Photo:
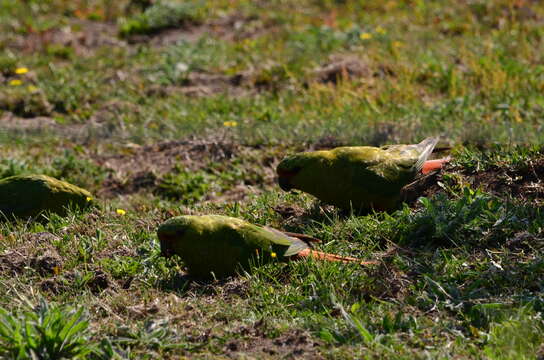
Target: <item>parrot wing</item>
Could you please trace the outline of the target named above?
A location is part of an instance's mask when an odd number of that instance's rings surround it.
[[[289,236],[282,232],[273,228],[267,227],[265,225],[264,229],[268,231],[271,235],[270,240],[275,244],[289,246],[283,255],[283,256],[288,257],[293,256],[298,254],[305,249],[309,248],[309,245],[305,242],[297,238]]]
[[[430,137],[417,144],[403,145],[387,145],[380,148],[386,151],[392,159],[391,161],[404,168],[408,167],[414,169],[417,174],[423,169],[425,163],[440,139],[437,137]]]
[[[428,158],[432,152],[439,140],[439,137],[429,137],[416,145],[417,149],[420,153],[417,161],[415,165],[416,171],[419,173],[423,168],[425,162]]]

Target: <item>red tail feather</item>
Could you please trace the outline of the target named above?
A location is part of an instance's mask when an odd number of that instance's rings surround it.
[[[444,165],[446,163],[450,161],[449,157],[445,158],[432,160],[425,161],[425,162],[421,171],[424,174],[430,173],[432,171],[441,169]]]

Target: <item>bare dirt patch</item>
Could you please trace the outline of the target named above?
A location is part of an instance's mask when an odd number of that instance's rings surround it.
[[[135,145],[127,148],[125,153],[111,156],[100,156],[93,159],[102,167],[111,172],[99,192],[100,196],[111,197],[120,194],[129,194],[144,190],[152,190],[156,188],[162,175],[182,169],[189,172],[202,171],[218,172],[232,170],[234,159],[238,159],[237,164],[241,172],[246,170],[252,174],[258,172],[258,180],[245,179],[240,183],[234,185],[225,192],[213,198],[205,199],[211,201],[223,201],[242,198],[256,190],[252,186],[256,185],[260,188],[273,183],[275,178],[275,165],[279,160],[279,153],[274,153],[275,149],[264,151],[255,147],[241,145],[225,140],[215,140],[211,139],[192,139],[181,141],[170,141],[147,146],[139,146]],[[218,169],[210,169],[210,164],[214,164]]]
[[[15,116],[10,113],[4,113],[0,118],[0,131],[28,132],[41,132],[52,128],[58,126],[54,119],[47,117],[42,116],[38,117],[30,118],[23,118]]]
[[[176,94],[181,94],[194,97],[203,96],[208,96],[216,94],[223,93],[233,96],[247,95],[252,91],[250,73],[241,73],[233,75],[227,75],[219,74],[203,71],[195,71],[188,74],[179,85],[174,85],[168,86],[158,85],[150,87],[147,93],[147,95],[164,97]]]
[[[206,140],[198,140],[171,141],[159,143],[147,146],[139,146],[134,144],[124,149],[126,153],[112,156],[99,157],[95,159],[100,165],[110,169],[121,176],[132,173],[140,173],[144,171],[149,171],[160,173],[171,170],[173,166],[181,163],[192,170],[195,170],[201,167],[204,160],[219,161],[232,158],[236,152],[241,150],[242,146],[234,143],[225,143]]]
[[[81,284],[82,272],[77,268],[72,270],[63,272],[56,272],[54,277],[50,277],[43,280],[39,283],[41,290],[57,294],[68,291],[74,291],[76,288],[75,283]],[[86,271],[90,271],[90,274],[83,283],[84,288],[89,290],[96,295],[107,289],[114,291],[120,290],[124,286],[113,280],[109,274],[98,267],[91,266],[91,269],[88,269],[89,265],[86,265],[87,269]]]
[[[50,46],[72,48],[77,55],[88,55],[95,49],[104,46],[126,46],[126,42],[117,37],[117,25],[113,23],[98,22],[86,20],[73,19],[68,26],[60,28],[54,28],[39,32],[32,32],[24,36],[17,36],[9,45],[15,49],[29,53],[46,50],[51,50]]]
[[[318,351],[319,343],[313,340],[311,336],[306,332],[297,329],[288,331],[276,338],[270,338],[265,335],[262,322],[256,322],[252,327],[243,326],[239,328],[236,335],[241,336],[241,338],[235,337],[226,344],[224,350],[230,358],[239,358],[240,355],[251,356],[257,358],[266,358],[270,357],[288,359],[296,358],[319,359],[323,358]]]
[[[313,75],[314,81],[324,83],[337,85],[340,81],[351,80],[364,79],[381,78],[389,76],[395,76],[395,72],[389,67],[385,65],[374,66],[368,63],[368,61],[355,55],[341,54],[335,54],[330,57],[329,60],[320,67],[314,71]]]
[[[255,16],[247,16],[240,14],[231,14],[200,22],[186,23],[174,28],[167,28],[150,34],[129,36],[127,39],[130,44],[150,44],[153,46],[165,46],[178,44],[185,41],[190,42],[196,41],[204,36],[208,35],[231,41],[238,41],[276,32],[279,28],[275,23],[261,19]]]
[[[355,56],[343,56],[337,55],[331,57],[328,62],[324,64],[313,73],[317,81],[324,83],[328,83],[337,84],[339,81],[344,80],[358,78],[371,76],[372,72],[369,66],[359,58]]]
[[[516,169],[495,167],[486,171],[480,171],[473,174],[469,174],[471,177],[471,183],[476,187],[482,187],[487,191],[499,196],[506,194],[517,197],[536,199],[544,199],[544,158],[540,158],[528,163],[525,167]]]
[[[431,197],[437,193],[445,193],[443,185],[445,181],[443,177],[445,173],[458,175],[466,182],[475,188],[480,188],[487,192],[499,197],[513,197],[519,199],[531,200],[541,203],[544,198],[544,158],[540,158],[532,161],[526,166],[522,168],[503,167],[497,166],[484,170],[475,172],[470,172],[458,167],[448,164],[439,172],[434,172],[421,178],[417,181],[403,189],[403,200],[413,206],[419,197]]]
[[[97,138],[110,138],[121,135],[124,131],[121,127],[114,123],[104,121],[98,115],[92,117],[86,123],[60,124],[55,121],[52,117],[46,116],[40,116],[24,118],[17,116],[10,112],[6,112],[0,115],[0,135],[6,135],[11,137],[15,137],[22,134],[43,135],[43,136],[50,135],[62,137],[84,143],[88,141],[93,142]],[[104,113],[100,112],[99,115]]]
[[[289,204],[285,203],[286,204],[280,204],[274,207],[273,210],[281,216],[287,221],[298,218],[304,214],[304,210],[303,208],[293,204]]]
[[[441,171],[435,171],[433,172],[421,177],[412,183],[404,187],[401,191],[401,199],[402,201],[411,205],[414,205],[418,198],[423,196],[426,197],[432,197],[435,193],[443,191],[443,188],[439,186],[440,175]],[[446,172],[446,169],[441,170]]]
[[[23,244],[19,246],[6,251],[0,255],[0,273],[21,274],[27,269],[32,269],[43,276],[49,276],[54,275],[59,272],[63,264],[63,259],[58,253],[52,242],[58,240],[58,237],[48,232],[40,232],[42,233],[27,234],[23,240]]]

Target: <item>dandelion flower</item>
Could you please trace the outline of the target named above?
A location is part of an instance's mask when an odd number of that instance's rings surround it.
[[[24,67],[19,67],[21,68],[16,68],[15,70],[15,74],[20,74],[18,75],[25,74],[29,71],[28,68]]]
[[[116,212],[117,214],[122,216],[126,214],[126,211],[123,209],[116,209]]]
[[[274,252],[272,252],[271,255],[272,258],[276,258],[277,256],[278,255]]]
[[[365,32],[360,34],[360,39],[363,40],[368,40],[372,38],[372,34]]]
[[[92,201],[92,197],[88,197],[90,196],[86,197],[86,201],[88,202]]]
[[[9,85],[14,86],[20,86],[22,84],[22,80],[17,79],[13,79],[9,81]]]
[[[239,124],[235,121],[227,121],[223,122],[223,124],[225,127],[235,127]]]

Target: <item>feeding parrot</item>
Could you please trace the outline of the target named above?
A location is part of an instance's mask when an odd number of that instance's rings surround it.
[[[14,217],[21,218],[34,217],[45,211],[49,211],[62,215],[66,214],[67,207],[72,206],[83,208],[89,205],[92,199],[92,195],[88,191],[66,182],[44,175],[20,175],[5,178],[0,180],[0,219],[5,217],[9,219]]]
[[[438,142],[438,138],[430,137],[417,144],[407,145],[390,145],[379,147],[362,146],[352,147],[339,147],[334,149],[299,153],[287,157],[281,161],[277,167],[280,188],[286,191],[297,189],[313,195],[324,202],[344,209],[369,210],[390,210],[395,208],[399,202],[401,189],[415,180],[420,173],[426,173],[439,168],[450,159],[445,159],[426,161]]]
[[[310,257],[329,261],[352,262],[363,264],[369,264],[374,262],[363,262],[354,258],[325,253],[311,249],[309,244],[293,235],[299,235],[291,233],[287,234],[272,228],[259,226],[236,218],[218,215],[188,215],[171,218],[159,226],[157,233],[160,242],[161,254],[166,257],[178,255],[184,262],[190,275],[199,278],[208,278],[212,276],[219,278],[235,274],[237,270],[242,269],[249,270],[251,263],[266,263],[271,261],[275,258],[281,261]],[[309,239],[304,235],[299,236],[304,239]]]

